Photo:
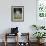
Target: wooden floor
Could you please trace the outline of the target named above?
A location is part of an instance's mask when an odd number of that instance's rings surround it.
[[[15,46],[15,41],[14,43],[10,42],[10,44],[9,42],[7,46]],[[37,46],[37,43],[32,42],[31,44],[30,42],[30,46]],[[3,41],[2,44],[0,41],[0,46],[4,46],[4,45]],[[41,46],[46,46],[46,44],[45,42],[44,45]],[[24,44],[24,46],[25,46],[25,45]]]

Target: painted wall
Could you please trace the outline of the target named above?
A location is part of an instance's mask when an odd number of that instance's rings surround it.
[[[33,32],[30,26],[33,24],[36,24],[36,0],[0,0],[0,34],[2,34],[6,32],[10,32],[9,28],[13,27],[17,27],[15,26],[19,27],[19,32],[30,32],[30,36],[32,36],[32,32]],[[24,6],[24,22],[11,22],[11,6]]]

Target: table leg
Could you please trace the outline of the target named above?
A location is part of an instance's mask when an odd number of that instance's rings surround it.
[[[5,46],[7,46],[7,35],[5,33]]]

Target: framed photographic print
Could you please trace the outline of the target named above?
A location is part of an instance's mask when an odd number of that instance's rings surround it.
[[[14,22],[23,22],[24,20],[24,6],[11,6],[11,21]]]

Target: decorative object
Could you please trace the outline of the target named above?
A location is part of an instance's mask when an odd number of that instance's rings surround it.
[[[11,34],[19,33],[18,32],[18,27],[14,28],[11,28]]]
[[[14,22],[23,22],[24,20],[24,6],[11,6],[11,21]]]

